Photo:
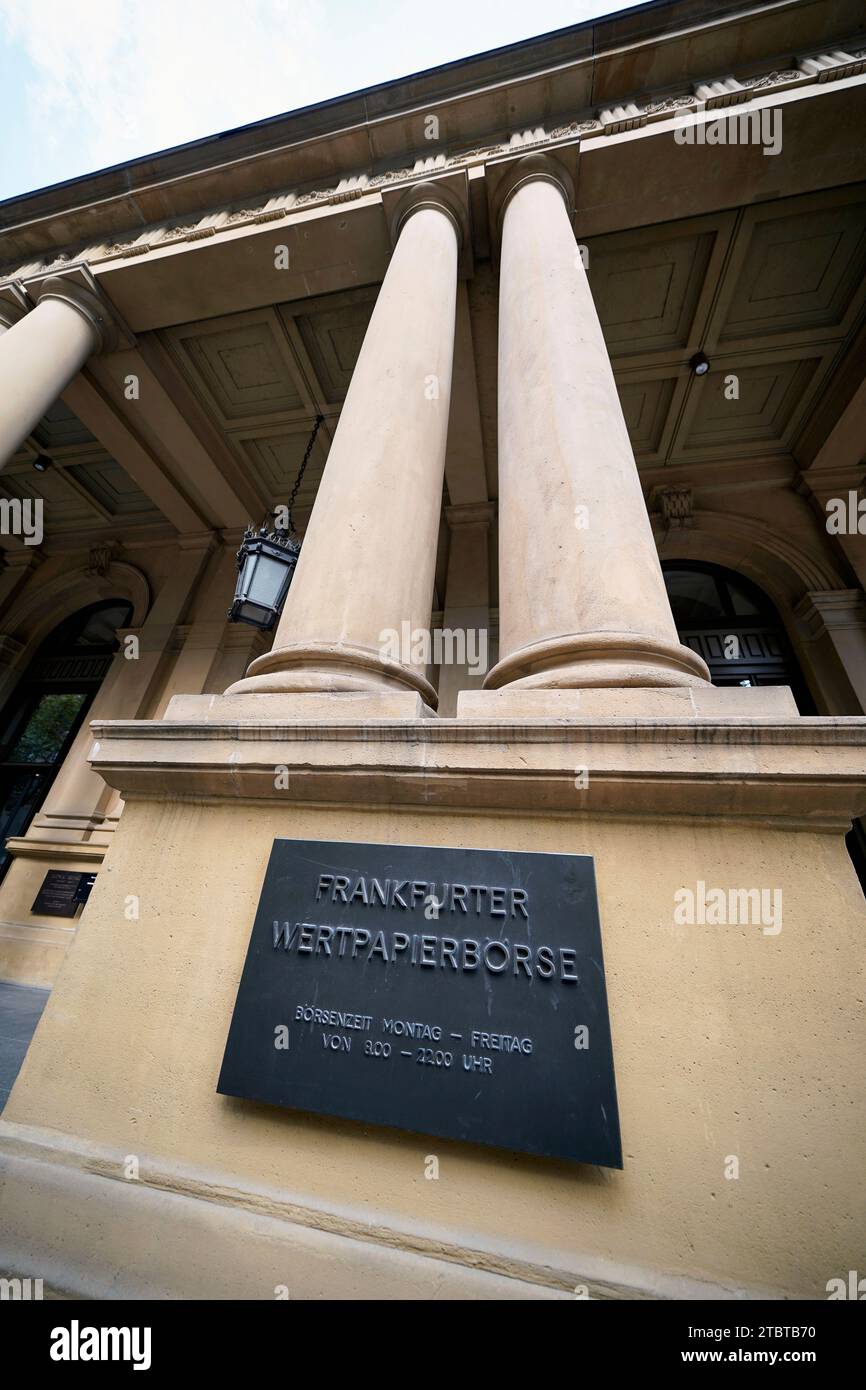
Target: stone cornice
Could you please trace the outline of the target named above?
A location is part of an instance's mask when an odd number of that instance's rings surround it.
[[[421,155],[399,167],[354,169],[324,181],[324,186],[283,189],[179,217],[168,218],[122,234],[79,242],[28,261],[9,259],[0,275],[0,298],[14,281],[30,282],[83,263],[92,266],[143,256],[178,245],[208,240],[217,234],[279,221],[304,210],[325,205],[339,206],[372,194],[535,151],[566,151],[588,138],[616,134],[680,116],[737,105],[780,92],[866,74],[866,50],[860,43],[799,59],[797,68],[769,68],[755,76],[696,79],[678,93],[665,93],[575,112],[572,119],[517,130],[469,145]]]
[[[208,741],[219,738],[258,743],[263,737],[278,742],[336,741],[447,744],[483,744],[514,741],[529,744],[589,743],[714,745],[728,747],[761,745],[866,747],[866,716],[798,716],[789,718],[763,717],[721,722],[717,719],[599,718],[568,721],[553,717],[503,725],[502,720],[448,719],[399,720],[267,721],[119,720],[91,722],[94,739],[140,738],[149,741]]]
[[[540,719],[515,722],[451,719],[284,722],[111,721],[91,724],[95,741],[90,760],[95,771],[127,797],[143,796],[169,800],[285,800],[295,802],[409,805],[430,809],[484,808],[504,813],[577,814],[635,816],[660,815],[770,821],[807,828],[840,830],[866,811],[866,718],[787,718],[713,719]],[[288,768],[288,787],[275,788],[275,767]]]

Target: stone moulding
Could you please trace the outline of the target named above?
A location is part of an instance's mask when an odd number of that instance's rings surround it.
[[[407,183],[532,148],[550,148],[597,135],[612,135],[719,105],[727,105],[795,87],[821,84],[866,73],[866,55],[857,47],[797,59],[798,68],[777,69],[739,79],[732,76],[694,79],[688,93],[625,100],[608,108],[580,114],[547,130],[544,125],[484,144],[417,159],[409,166],[373,173],[357,170],[341,173],[332,187],[270,191],[254,206],[211,208],[185,221],[174,218],[128,234],[127,238],[104,238],[98,242],[55,250],[42,258],[2,269],[0,279],[11,280],[47,274],[74,259],[97,265],[116,260],[142,256],[175,244],[208,239],[217,233],[284,219],[294,212],[320,205],[339,206],[396,183]]]
[[[90,760],[95,771],[125,795],[174,800],[273,800],[404,805],[450,809],[475,807],[512,812],[681,816],[771,821],[791,827],[840,831],[866,811],[866,719],[793,717],[740,719],[540,719],[510,723],[467,719],[313,722],[227,722],[114,721],[90,725],[95,741]],[[275,790],[275,767],[288,768],[288,789]]]
[[[215,1209],[234,1217],[246,1250],[268,1245],[290,1269],[301,1245],[306,1261],[324,1266],[324,1280],[332,1284],[331,1266],[357,1267],[360,1280],[368,1286],[373,1270],[381,1281],[382,1261],[393,1267],[394,1297],[402,1297],[420,1272],[428,1281],[435,1276],[441,1294],[443,1280],[475,1281],[477,1288],[459,1282],[445,1290],[454,1298],[574,1298],[576,1285],[585,1285],[592,1299],[781,1299],[787,1296],[780,1288],[752,1287],[624,1263],[590,1254],[558,1252],[555,1259],[543,1245],[513,1248],[490,1236],[459,1244],[453,1232],[423,1218],[399,1222],[388,1212],[344,1205],[313,1205],[303,1192],[242,1184],[228,1171],[170,1162],[147,1155],[136,1188],[152,1221],[162,1220],[161,1200],[170,1197],[187,1230],[196,1232],[196,1249],[208,1249],[209,1258],[200,1260],[196,1297],[218,1299],[226,1295],[220,1276],[222,1247],[213,1239],[220,1226],[212,1219]],[[47,1129],[0,1120],[0,1171],[28,1173],[76,1210],[84,1192],[123,1214],[130,1184],[117,1181],[127,1155],[122,1150]],[[82,1249],[75,1271],[56,1250],[40,1252],[46,1288],[65,1298],[149,1298],[164,1250],[159,1242],[149,1242],[147,1260],[126,1263],[124,1284],[106,1263],[96,1243]],[[5,1270],[28,1270],[33,1262],[32,1246],[18,1246],[13,1234],[1,1249]]]

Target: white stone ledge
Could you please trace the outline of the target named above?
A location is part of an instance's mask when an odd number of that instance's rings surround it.
[[[97,770],[102,766],[103,742],[115,744],[139,740],[173,745],[185,742],[319,742],[429,744],[499,744],[612,743],[635,744],[669,743],[742,745],[831,746],[866,747],[866,716],[807,717],[789,719],[768,717],[731,721],[709,718],[682,720],[655,718],[557,718],[502,721],[455,719],[408,721],[370,720],[326,720],[310,722],[249,720],[245,721],[177,722],[120,720],[91,723],[91,730],[96,741],[89,760]]]
[[[202,800],[206,799],[487,808],[505,812],[729,817],[778,820],[791,826],[841,830],[866,811],[866,718],[785,718],[753,719],[557,719],[514,722],[447,720],[293,723],[174,723],[166,721],[116,721],[95,724],[91,765],[125,796]]]

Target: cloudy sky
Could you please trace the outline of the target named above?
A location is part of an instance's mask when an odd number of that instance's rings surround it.
[[[0,0],[0,200],[142,155],[603,14],[632,7],[624,0],[443,0]]]

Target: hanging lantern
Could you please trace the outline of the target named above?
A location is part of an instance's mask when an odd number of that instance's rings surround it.
[[[293,575],[300,549],[300,541],[293,538],[292,510],[320,427],[325,417],[318,413],[288,503],[286,525],[269,533],[265,524],[257,532],[253,526],[248,527],[237,555],[238,576],[234,600],[228,614],[229,621],[247,623],[263,630],[271,630],[281,614]]]
[[[257,533],[251,526],[246,532],[237,555],[238,573],[234,600],[228,614],[230,621],[247,623],[263,630],[272,628],[281,614],[292,578],[301,544],[288,536],[274,532],[270,533],[263,526]]]

